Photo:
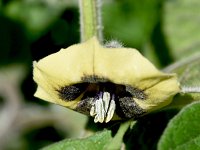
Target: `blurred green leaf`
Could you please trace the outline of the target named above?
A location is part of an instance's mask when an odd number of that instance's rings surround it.
[[[191,1],[185,0],[167,0],[165,1],[163,18],[164,20],[163,25],[165,32],[167,40],[171,48],[173,54],[176,59],[187,57],[192,54],[197,53],[199,52],[200,48],[200,44],[199,40],[200,38],[199,29],[199,25],[200,15],[199,17],[200,9],[200,1],[198,0],[189,0]]]
[[[200,103],[191,103],[193,104],[187,106],[179,112],[179,114],[174,117],[169,123],[162,136],[159,142],[158,147],[159,150],[167,150],[171,149],[176,150],[195,150],[200,149],[200,118]]]
[[[47,147],[43,148],[43,150],[70,150],[74,149],[87,150],[102,150],[106,144],[110,141],[112,137],[111,136],[111,131],[107,130],[105,130],[101,132],[98,132],[92,136],[89,137],[84,139],[76,139],[74,140],[70,139],[64,140],[60,142],[54,144]]]
[[[0,11],[0,66],[2,67],[3,65],[18,62],[23,63],[27,63],[31,62],[30,59],[31,59],[29,45],[25,32],[24,32],[22,27],[19,24],[8,18],[3,14]]]
[[[200,54],[198,55],[193,55],[189,57],[182,60],[180,60],[168,67],[163,70],[163,71],[168,72],[172,72],[177,73],[178,79],[180,83],[181,91],[182,92],[175,97],[174,98],[172,102],[169,106],[167,106],[168,108],[175,107],[182,107],[194,101],[199,101],[200,99],[200,76]]]
[[[158,13],[158,9],[160,1],[154,0],[149,1],[147,0],[138,1],[136,0],[126,0],[120,1],[114,0],[116,1],[107,2],[103,7],[102,14],[103,16],[104,30],[106,37],[111,38],[122,40],[124,42],[129,46],[139,48],[150,38],[151,33],[154,26],[157,21]]]
[[[199,86],[200,88],[200,78],[199,80],[200,74],[200,60],[198,60],[194,62],[189,64],[186,67],[185,65],[185,69],[181,68],[183,69],[181,70],[182,72],[179,78],[180,82],[182,86],[196,87]]]
[[[178,76],[179,81],[181,84],[181,86],[194,86],[199,85],[200,87],[200,78],[199,80],[200,72],[200,53],[197,55],[193,55],[182,60],[178,61],[175,63],[169,66],[162,70],[165,72],[173,72],[177,74]]]
[[[54,0],[49,1],[47,0],[42,1],[38,0],[28,0],[30,1],[24,0],[19,1],[17,0],[13,0],[8,3],[4,9],[4,13],[10,18],[17,21],[22,23],[27,30],[29,34],[29,35],[32,39],[36,39],[41,36],[44,32],[46,30],[54,23],[63,12],[65,8],[70,6],[76,4],[74,1],[70,2],[71,1],[66,2],[63,0],[56,1]]]

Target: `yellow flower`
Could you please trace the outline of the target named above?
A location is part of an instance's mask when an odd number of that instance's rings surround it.
[[[86,42],[79,44],[73,45],[65,49],[62,49],[58,52],[50,55],[38,61],[33,63],[34,68],[33,73],[33,77],[38,86],[35,96],[44,100],[61,105],[84,114],[94,116],[94,122],[109,122],[110,120],[121,119],[137,118],[145,114],[163,107],[170,103],[174,95],[180,91],[179,84],[176,75],[163,73],[158,70],[144,57],[135,49],[129,48],[108,48],[100,45],[97,39],[94,37]]]

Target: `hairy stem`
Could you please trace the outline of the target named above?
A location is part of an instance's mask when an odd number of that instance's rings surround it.
[[[190,86],[185,86],[181,87],[181,92],[184,93],[200,93],[200,87],[198,86],[192,86],[194,87]]]
[[[196,61],[200,59],[200,55],[196,55],[192,56],[186,59],[181,60],[163,69],[162,71],[167,72],[167,73],[172,72],[178,68],[188,64]]]
[[[81,42],[83,42],[94,36],[98,36],[97,37],[101,43],[102,39],[102,33],[101,16],[101,0],[79,0],[80,18],[81,37]]]

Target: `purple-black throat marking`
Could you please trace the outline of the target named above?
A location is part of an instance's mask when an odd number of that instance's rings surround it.
[[[147,99],[148,95],[146,95],[145,90],[129,85],[117,84],[111,82],[104,78],[99,78],[96,76],[88,76],[84,78],[82,83],[79,83],[60,87],[56,90],[58,93],[59,98],[67,102],[73,101],[79,99],[77,104],[75,110],[81,113],[94,117],[94,122],[108,122],[113,119],[114,113],[117,118],[125,119],[129,119],[131,118],[135,119],[139,117],[145,113],[145,110],[136,103],[135,99],[143,101]]]

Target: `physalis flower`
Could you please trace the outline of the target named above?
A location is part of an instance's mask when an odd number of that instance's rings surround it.
[[[179,84],[175,74],[166,74],[156,69],[152,63],[151,63],[135,49],[131,48],[126,48],[106,47],[101,45],[95,37],[83,43],[73,45],[65,49],[62,49],[58,52],[50,55],[38,61],[33,63],[34,68],[33,73],[33,77],[38,86],[35,96],[42,99],[71,109],[84,114],[89,115],[94,117],[94,122],[109,122],[110,120],[127,119],[133,118],[135,119],[154,110],[160,109],[170,103],[174,95],[180,91]]]

